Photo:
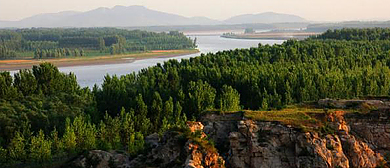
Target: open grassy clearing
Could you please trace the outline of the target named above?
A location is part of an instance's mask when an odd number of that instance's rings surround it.
[[[330,114],[341,111],[344,113],[348,113],[359,112],[358,110],[354,109],[330,109],[318,108],[314,106],[306,105],[291,105],[279,110],[257,111],[245,110],[243,111],[246,118],[252,119],[258,121],[264,121],[279,122],[286,125],[290,125],[294,127],[304,129],[304,130],[319,131],[326,130],[328,126],[327,125],[328,122],[326,117]],[[233,113],[232,111],[227,113]]]

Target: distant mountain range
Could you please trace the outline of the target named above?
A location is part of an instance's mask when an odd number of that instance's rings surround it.
[[[130,27],[153,26],[167,26],[190,25],[208,25],[231,24],[265,23],[280,23],[303,22],[308,22],[305,19],[298,16],[293,15],[273,13],[271,12],[257,14],[239,15],[223,21],[215,20],[204,17],[185,17],[178,15],[152,10],[142,6],[131,6],[127,7],[123,6],[116,6],[112,8],[99,8],[85,12],[68,11],[64,12],[43,14],[37,15],[23,19],[19,21],[0,21],[0,28],[11,27],[23,28],[28,27]]]
[[[308,21],[303,18],[295,15],[283,14],[282,14],[271,12],[265,12],[267,13],[253,14],[249,14],[236,16],[231,18],[224,21],[225,23],[234,24],[241,24],[246,23],[244,24],[251,23],[293,23],[291,22],[297,23],[302,22],[306,22]]]

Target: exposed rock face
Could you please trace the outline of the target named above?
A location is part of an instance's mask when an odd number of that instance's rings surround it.
[[[345,119],[349,125],[351,132],[359,137],[368,143],[369,147],[380,153],[384,156],[388,155],[390,152],[390,110],[380,110],[363,115],[359,114],[346,114]]]
[[[131,161],[130,167],[164,167],[168,168],[175,167],[198,168],[219,168],[224,167],[225,162],[222,157],[220,157],[217,151],[213,151],[205,148],[197,143],[191,139],[187,139],[184,135],[173,131],[169,132],[169,131],[164,134],[163,138],[159,141],[156,147],[151,150],[146,156],[142,155],[138,157]],[[188,122],[187,124],[189,128],[192,133],[199,131],[202,133],[199,139],[203,139],[206,135],[202,132],[204,126],[199,122]],[[151,139],[156,139],[154,138],[148,138]]]
[[[150,135],[146,137],[145,138],[145,144],[149,145],[150,147],[154,148],[158,146],[158,143],[160,139],[158,134],[156,133]]]
[[[371,117],[371,119],[377,118],[370,123],[367,119],[357,122],[356,116],[346,116],[341,112],[337,112],[328,116],[330,127],[335,130],[335,134],[321,135],[315,132],[304,132],[293,127],[284,125],[278,122],[263,122],[248,120],[247,119],[236,121],[236,128],[229,132],[226,128],[231,128],[231,122],[226,122],[228,123],[224,129],[223,124],[226,120],[227,116],[218,118],[214,116],[207,116],[203,120],[206,124],[205,129],[212,126],[214,129],[209,135],[213,137],[216,141],[222,137],[228,137],[229,141],[227,145],[229,150],[226,154],[221,154],[226,159],[226,167],[239,168],[251,168],[258,167],[262,168],[295,167],[341,167],[345,168],[352,167],[377,167],[383,163],[383,159],[384,151],[389,151],[390,145],[390,133],[386,132],[390,126],[377,121],[378,117]],[[381,117],[388,121],[389,118]],[[361,132],[357,135],[355,131]],[[222,119],[221,121],[215,119]],[[222,131],[218,130],[220,127]]]
[[[225,167],[234,168],[282,168],[293,167],[302,168],[311,167],[320,168],[324,167],[339,168],[368,168],[381,166],[384,162],[384,156],[390,156],[390,107],[380,101],[335,101],[325,100],[335,105],[347,108],[351,105],[377,107],[377,109],[366,114],[358,113],[345,113],[341,111],[337,111],[320,115],[321,122],[326,123],[326,127],[332,131],[325,131],[321,133],[317,131],[304,131],[298,128],[278,122],[262,121],[256,121],[245,119],[243,113],[225,114],[208,114],[202,118],[200,122],[187,122],[191,134],[178,131],[168,131],[161,138],[155,133],[145,138],[145,143],[150,145],[150,151],[135,158],[130,158],[123,154],[101,151],[90,151],[86,156],[82,156],[76,159],[71,166],[77,167],[154,167],[216,168]],[[218,151],[207,145],[206,137],[214,140]]]
[[[205,152],[200,146],[193,143],[189,141],[186,145],[186,152],[189,153],[185,163],[185,168],[219,168],[224,167],[225,163],[222,157],[221,158],[217,152],[210,152],[212,151]]]
[[[229,133],[238,131],[237,125],[237,121],[239,121],[243,119],[243,115],[242,113],[238,113],[222,115],[214,114],[211,113],[206,115],[201,119],[201,122],[205,125],[203,131],[209,136],[213,138],[214,142],[216,142],[216,148],[217,146],[219,152],[222,156],[226,158],[229,150],[230,150],[230,148]]]
[[[327,99],[323,99],[318,101],[318,105],[322,107],[342,108],[362,108],[362,106],[373,106],[381,108],[388,108],[390,104],[389,103],[388,101],[376,100],[377,99],[367,100],[341,100]]]
[[[224,167],[225,163],[225,162],[222,157],[220,157],[218,152],[216,151],[210,151],[210,149],[206,149],[198,144],[192,141],[194,140],[190,140],[185,144],[186,152],[189,154],[186,160],[185,165],[186,168],[205,168],[203,167],[212,168],[219,168]],[[204,127],[202,123],[198,122],[187,122],[187,124],[191,132],[194,133],[197,131],[201,131],[202,133],[201,138],[205,138],[207,134],[203,133],[203,129]]]
[[[369,147],[365,139],[361,139],[356,137],[357,134],[351,134],[350,131],[351,129],[347,122],[344,118],[344,114],[340,111],[339,113],[330,114],[329,119],[330,121],[337,131],[337,133],[341,140],[343,149],[345,153],[348,157],[350,162],[350,167],[375,167],[379,165],[383,160],[383,158],[379,152],[374,152],[375,148]],[[376,122],[370,124],[377,125],[380,123]],[[367,134],[372,136],[372,132]],[[387,143],[388,145],[390,142],[390,138]],[[352,123],[355,124],[357,123]]]
[[[204,125],[202,123],[198,122],[194,122],[188,121],[187,123],[188,129],[189,127],[190,132],[202,131],[203,132]]]
[[[140,155],[135,158],[131,158],[124,154],[119,154],[113,151],[109,152],[98,150],[90,151],[87,155],[82,155],[70,163],[65,166],[66,167],[95,168],[105,168],[109,167],[122,168],[141,168],[150,167],[148,168],[156,167],[171,168],[175,167],[198,168],[224,168],[225,162],[223,158],[219,156],[218,152],[213,148],[208,148],[204,146],[205,138],[206,134],[203,133],[203,125],[199,122],[187,122],[190,132],[194,134],[199,131],[202,134],[198,137],[193,138],[182,132],[176,131],[167,131],[160,140],[158,134],[152,134],[145,138],[145,142],[151,147],[150,151],[144,155]]]
[[[349,167],[348,160],[342,151],[341,143],[339,138],[329,135],[321,139],[317,133],[302,133],[294,129],[282,125],[278,123],[266,122],[256,122],[249,120],[238,122],[239,132],[230,132],[230,141],[231,147],[230,156],[228,160],[230,167],[239,168],[252,167],[265,167],[269,168],[282,167]]]
[[[131,167],[177,167],[181,164],[184,164],[180,162],[178,162],[183,160],[184,154],[185,151],[184,146],[186,142],[183,138],[179,137],[182,136],[176,132],[167,132],[158,143],[157,147],[153,148],[150,152],[145,155],[141,155],[131,161]]]
[[[120,154],[113,152],[109,152],[98,150],[94,150],[89,152],[85,155],[82,155],[68,165],[64,166],[67,167],[73,167],[88,168],[92,167],[93,168],[104,168],[111,167],[122,168],[126,168],[130,167],[128,157],[122,154]]]

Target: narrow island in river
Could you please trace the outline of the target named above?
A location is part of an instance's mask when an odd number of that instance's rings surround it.
[[[23,69],[31,69],[34,65],[38,65],[44,62],[49,62],[59,67],[77,66],[90,65],[102,65],[109,64],[128,63],[137,60],[153,58],[168,57],[173,57],[197,53],[200,51],[197,49],[183,49],[181,50],[154,50],[145,52],[131,53],[119,55],[90,56],[82,57],[58,58],[36,59],[24,59],[4,60],[0,60],[0,71],[9,71]]]
[[[240,39],[275,39],[280,40],[297,39],[301,40],[304,39],[309,38],[307,37],[318,35],[318,33],[312,32],[305,32],[301,31],[293,32],[285,32],[281,31],[283,32],[259,32],[261,33],[254,32],[238,34],[239,33],[224,33],[221,37],[227,38]]]
[[[71,28],[67,29],[61,28],[56,28],[52,29],[46,28],[33,28],[29,29],[0,29],[0,71],[30,68],[43,62],[49,62],[57,66],[67,66],[84,65],[105,64],[129,62],[138,59],[161,57],[169,57],[190,54],[200,52],[197,50],[196,39],[192,39],[177,31],[163,32],[150,32],[138,30],[131,30],[111,28]]]

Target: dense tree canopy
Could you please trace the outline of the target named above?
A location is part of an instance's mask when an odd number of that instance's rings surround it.
[[[308,101],[314,101],[324,98],[354,98],[365,96],[390,94],[390,40],[386,33],[389,29],[345,29],[340,32],[332,31],[303,41],[289,40],[279,45],[260,45],[255,48],[224,51],[179,61],[173,60],[144,69],[139,72],[120,76],[106,76],[101,87],[95,86],[92,90],[80,88],[74,75],[60,73],[56,67],[46,63],[29,70],[22,70],[12,77],[8,72],[0,72],[0,161],[29,162],[27,161],[42,162],[62,152],[69,153],[76,153],[92,149],[126,149],[131,155],[144,150],[143,137],[154,132],[161,133],[170,128],[183,125],[187,118],[195,119],[210,110],[230,111],[244,109],[256,110],[260,109],[281,108],[286,105]],[[56,39],[60,37],[48,36],[44,38]]]
[[[161,33],[149,32],[137,30],[130,31],[130,30],[110,28],[83,28],[61,29],[34,28],[30,29],[0,30],[0,59],[5,59],[23,55],[27,55],[24,53],[35,53],[35,58],[48,58],[68,56],[83,56],[82,51],[86,50],[91,52],[96,50],[108,54],[118,54],[130,52],[152,50],[188,49],[195,48],[194,41],[188,38],[181,33],[177,32]]]
[[[303,41],[290,40],[280,45],[260,45],[256,48],[227,51],[204,55],[179,62],[175,60],[171,60],[165,63],[142,70],[139,74],[131,74],[105,81],[102,88],[97,91],[97,102],[99,111],[117,111],[120,107],[132,108],[131,98],[141,93],[148,105],[153,103],[153,93],[158,92],[163,101],[171,97],[176,101],[180,102],[188,116],[196,116],[204,110],[212,108],[221,107],[221,102],[217,99],[224,96],[221,90],[224,85],[238,92],[240,105],[247,109],[266,109],[270,107],[279,108],[288,104],[306,101],[313,101],[323,98],[352,98],[370,95],[388,95],[390,90],[389,72],[390,58],[390,40],[358,41],[323,40],[310,39]],[[108,88],[105,86],[122,86],[116,89],[112,87]],[[111,95],[105,94],[106,92],[119,94]]]
[[[76,78],[73,74],[64,74],[59,72],[57,68],[50,64],[45,63],[38,66],[34,66],[32,70],[22,70],[14,75],[14,81],[8,72],[1,73],[0,82],[1,87],[0,98],[0,136],[6,141],[13,137],[15,131],[22,128],[24,122],[31,124],[32,131],[38,132],[40,128],[46,132],[51,130],[55,127],[59,128],[63,128],[64,124],[64,119],[67,117],[73,117],[77,115],[83,114],[93,108],[92,104],[93,96],[89,89],[81,89],[77,83]]]
[[[387,29],[381,28],[368,28],[362,29],[346,28],[342,28],[344,29],[339,29],[329,30],[322,34],[312,38],[317,39],[327,39],[348,40],[367,40],[371,41],[376,40],[388,40],[390,37],[390,29],[386,28]]]

